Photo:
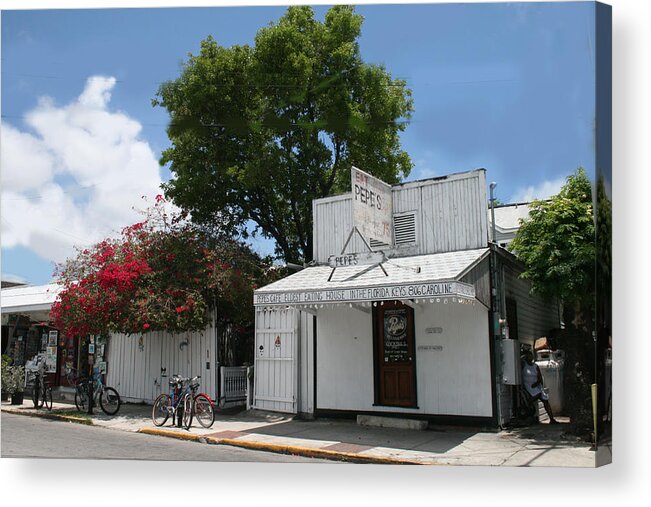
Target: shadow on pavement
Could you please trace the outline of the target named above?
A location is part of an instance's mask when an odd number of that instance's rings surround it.
[[[240,432],[244,434],[254,433],[260,435],[264,435],[284,437],[315,441],[339,443],[356,447],[384,447],[402,450],[415,450],[427,452],[444,453],[458,446],[479,432],[466,430],[462,431],[428,430],[413,430],[360,426],[355,421],[345,420],[317,419],[315,420],[292,420],[282,423],[251,428]]]

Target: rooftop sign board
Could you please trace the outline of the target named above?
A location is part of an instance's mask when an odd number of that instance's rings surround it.
[[[393,242],[393,236],[392,225],[393,221],[392,198],[392,189],[390,185],[376,178],[353,166],[351,170],[352,205],[352,215],[353,225],[367,241],[374,240],[392,246]]]

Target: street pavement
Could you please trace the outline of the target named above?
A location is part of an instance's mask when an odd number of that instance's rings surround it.
[[[151,421],[151,405],[124,404],[116,416],[107,416],[100,412],[91,416],[75,413],[75,407],[68,404],[55,403],[53,411],[34,409],[30,401],[20,406],[2,402],[2,412],[60,419],[72,422],[91,423],[96,426],[135,433],[141,433],[183,440],[285,454],[361,463],[506,466],[591,467],[610,461],[611,445],[600,446],[597,451],[592,450],[590,444],[565,435],[567,425],[538,424],[530,427],[494,432],[455,427],[436,427],[425,430],[411,430],[362,426],[351,420],[333,419],[301,420],[287,415],[256,411],[243,411],[236,413],[217,412],[213,426],[209,429],[201,428],[195,422],[190,430],[173,427],[170,422],[158,429]]]
[[[112,459],[180,461],[239,462],[335,463],[336,462],[304,457],[278,454],[229,446],[214,446],[174,439],[164,439],[156,436],[120,431],[112,431],[93,426],[74,425],[66,422],[36,417],[28,417],[2,412],[2,458],[21,458]]]

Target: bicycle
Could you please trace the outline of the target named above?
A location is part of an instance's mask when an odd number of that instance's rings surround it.
[[[152,410],[152,419],[155,426],[163,426],[171,415],[173,423],[175,419],[180,422],[182,421],[183,426],[186,430],[190,429],[192,423],[194,399],[191,385],[196,382],[197,376],[192,379],[181,377],[175,373],[169,381],[170,393],[163,393],[156,398]]]
[[[114,415],[118,412],[121,405],[121,400],[119,394],[114,388],[105,386],[101,380],[101,374],[96,374],[93,380],[93,396],[92,403],[94,407],[99,400],[99,405],[102,411],[107,415]],[[75,388],[75,404],[78,410],[82,412],[87,412],[89,400],[88,393],[90,379],[81,378],[77,382]]]
[[[213,402],[209,396],[202,392],[201,393],[197,393],[200,384],[198,380],[201,376],[197,376],[190,380],[190,388],[193,394],[193,412],[194,416],[204,428],[210,428],[214,422],[214,406]]]
[[[44,405],[47,410],[52,410],[53,405],[52,392],[52,388],[46,380],[46,377],[44,373],[44,362],[42,362],[36,371],[32,373],[33,376],[30,380],[33,384],[32,400],[35,408],[42,408]]]

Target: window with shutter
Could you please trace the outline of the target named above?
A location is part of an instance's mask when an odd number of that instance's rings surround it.
[[[393,218],[394,236],[394,243],[395,247],[408,246],[416,243],[416,224],[415,211],[405,213],[395,214]],[[389,247],[388,245],[373,239],[371,239],[369,243],[372,249],[385,249]]]
[[[411,245],[416,243],[416,221],[415,212],[409,212],[394,215],[394,242],[397,248],[404,245]]]

